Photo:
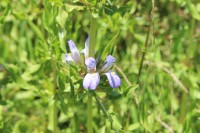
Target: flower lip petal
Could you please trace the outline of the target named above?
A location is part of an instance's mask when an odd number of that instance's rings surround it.
[[[100,72],[108,72],[110,70],[113,65],[115,61],[115,58],[111,55],[109,55],[106,57],[106,61],[103,65],[99,71]]]
[[[95,72],[96,70],[96,60],[92,57],[88,57],[90,58],[86,58],[85,63],[85,64],[87,68],[88,72]]]
[[[108,79],[109,83],[112,88],[118,88],[121,84],[121,80],[118,75],[114,72],[112,71],[107,72],[109,73],[105,73]]]
[[[70,48],[71,53],[72,55],[71,56],[74,61],[74,62],[79,63],[81,62],[81,60],[79,52],[75,44],[71,39],[70,41],[69,39],[68,44]]]
[[[92,90],[96,89],[100,81],[100,78],[99,73],[90,73],[86,74],[86,76],[84,78],[83,83],[83,87],[86,89]]]
[[[106,58],[106,62],[107,64],[111,64],[115,62],[115,58],[111,55],[108,55]]]

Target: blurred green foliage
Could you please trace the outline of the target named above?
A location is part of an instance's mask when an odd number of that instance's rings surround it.
[[[150,31],[150,38],[147,48],[145,48],[145,41],[150,20],[150,13],[152,9],[152,5],[151,1],[141,0],[133,1],[107,0],[43,0],[0,0],[0,133],[34,133],[53,132],[52,127],[53,124],[52,117],[57,118],[58,122],[57,127],[59,132],[87,132],[86,125],[87,92],[82,88],[82,79],[77,72],[78,68],[75,66],[70,67],[62,61],[63,55],[69,51],[67,44],[67,40],[71,39],[75,41],[78,48],[82,49],[89,32],[91,15],[97,19],[98,26],[97,30],[96,55],[100,55],[103,50],[102,56],[103,60],[107,54],[112,53],[116,56],[116,69],[122,78],[122,86],[118,89],[112,91],[110,87],[98,88],[95,92],[95,97],[96,101],[93,102],[93,126],[94,132],[108,133],[116,131],[121,132],[158,132],[199,133],[200,129],[200,57],[200,4],[199,0],[156,0],[152,27]],[[146,53],[139,85],[137,85],[137,79],[142,55],[145,50]],[[52,113],[52,108],[57,110]]]

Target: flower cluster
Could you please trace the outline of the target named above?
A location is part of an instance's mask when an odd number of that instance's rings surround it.
[[[121,85],[121,81],[119,77],[116,73],[116,72],[110,70],[114,64],[115,60],[115,59],[113,56],[109,55],[106,57],[106,61],[102,64],[99,66],[101,66],[100,69],[97,70],[97,66],[96,66],[98,62],[92,57],[89,57],[89,41],[90,39],[89,36],[85,43],[85,47],[82,51],[82,54],[83,52],[85,56],[85,60],[84,60],[86,68],[87,68],[87,73],[84,78],[83,83],[83,87],[86,89],[92,90],[96,89],[100,82],[100,75],[106,75],[108,79],[109,83],[112,88],[117,88]],[[80,54],[75,44],[72,40],[69,40],[68,43],[71,53],[66,54],[65,61],[69,62],[67,63],[74,62],[77,64],[81,64],[82,62]]]

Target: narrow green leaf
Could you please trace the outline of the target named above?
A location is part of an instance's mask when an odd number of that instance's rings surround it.
[[[29,25],[38,37],[43,41],[45,40],[40,30],[31,20],[27,19],[27,21]]]
[[[38,27],[38,26],[35,25],[31,20],[27,19],[27,21],[29,25],[32,29],[36,35],[41,41],[41,44],[44,49],[47,50],[47,45],[43,35],[41,31]]]
[[[119,30],[114,37],[113,35],[113,37],[110,41],[106,46],[101,55],[102,60],[103,59],[111,52],[112,48],[115,48],[113,47],[117,44],[115,44],[117,38],[119,34]]]

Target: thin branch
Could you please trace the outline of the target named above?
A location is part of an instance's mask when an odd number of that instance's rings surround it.
[[[131,82],[129,81],[127,77],[121,69],[122,68],[117,67],[119,66],[114,65],[114,68],[118,69],[116,70],[120,72],[118,73],[121,73],[124,78],[126,82],[129,86],[132,86]]]
[[[139,83],[140,77],[142,70],[143,64],[145,57],[146,52],[149,40],[150,31],[154,18],[154,8],[155,2],[156,1],[152,0],[152,9],[150,19],[150,23],[148,29],[147,35],[146,38],[144,46],[145,45],[142,55],[142,58],[140,64],[138,75],[137,82],[138,85]],[[129,122],[131,115],[130,116],[131,112],[130,108],[129,106],[127,113],[127,117],[125,129],[126,131],[128,128]],[[137,99],[134,97],[136,97],[136,93],[133,93],[133,98],[137,106],[139,106]]]
[[[149,40],[150,31],[151,29],[154,18],[154,6],[155,8],[154,4],[155,4],[154,0],[152,0],[152,9],[150,19],[150,24],[149,25],[147,34],[145,42],[145,46],[143,50],[142,49],[143,54],[142,52],[142,58],[140,64],[138,75],[137,82],[138,85],[140,81],[139,82],[141,74],[143,66],[143,64],[145,57],[146,53]]]

